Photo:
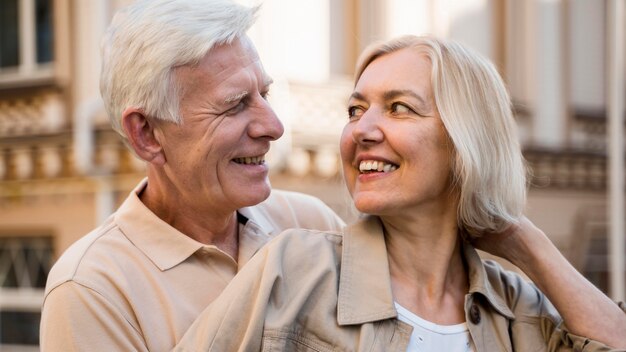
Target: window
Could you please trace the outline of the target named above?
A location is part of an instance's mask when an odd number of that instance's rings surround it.
[[[51,62],[53,58],[52,34],[52,17],[51,0],[36,0],[35,13],[36,35],[36,60],[39,64]]]
[[[52,73],[52,64],[54,57],[53,43],[54,37],[52,22],[53,14],[53,0],[0,0],[0,80],[14,80],[50,77]]]
[[[40,309],[43,301],[43,295],[47,276],[52,264],[52,241],[50,237],[0,237],[0,351],[37,351],[39,342]]]
[[[0,28],[0,68],[13,67],[17,67],[19,63],[19,51],[17,11],[17,0],[0,0]]]

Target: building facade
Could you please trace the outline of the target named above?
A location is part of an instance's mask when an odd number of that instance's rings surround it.
[[[533,174],[526,215],[546,232],[574,265],[606,293],[608,289],[607,238],[607,129],[606,116],[607,52],[605,20],[608,14],[606,1],[574,0],[264,0],[257,24],[249,32],[268,71],[274,79],[270,100],[287,129],[283,138],[275,143],[268,159],[272,166],[271,180],[274,187],[312,193],[325,201],[348,221],[356,217],[341,180],[337,141],[347,118],[346,103],[352,87],[353,66],[359,53],[370,42],[404,34],[432,34],[461,41],[493,60],[505,79],[513,97],[524,153]],[[37,350],[39,316],[46,276],[52,264],[69,245],[102,222],[120,203],[144,174],[144,165],[129,152],[109,125],[98,91],[100,39],[114,12],[133,0],[1,0],[0,5],[0,350]]]

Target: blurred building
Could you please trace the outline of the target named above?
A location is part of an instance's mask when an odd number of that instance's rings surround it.
[[[605,22],[607,11],[606,1],[576,0],[265,0],[256,26],[250,32],[266,67],[275,80],[270,99],[286,127],[285,136],[275,144],[269,160],[273,164],[272,182],[274,186],[318,195],[348,220],[356,218],[339,174],[338,139],[346,119],[346,102],[352,86],[353,65],[360,51],[372,41],[400,35],[430,33],[464,42],[493,60],[509,86],[514,101],[524,153],[534,173],[527,209],[528,216],[547,233],[574,265],[599,287],[607,292],[607,163],[606,110],[607,48]],[[69,245],[104,220],[143,176],[145,168],[125,147],[109,126],[98,91],[99,41],[114,11],[132,0],[0,0],[0,351],[37,351],[39,314],[46,275],[54,261]]]

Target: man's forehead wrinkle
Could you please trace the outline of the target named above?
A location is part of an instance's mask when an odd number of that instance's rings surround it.
[[[210,50],[207,54],[201,61],[205,61],[206,64],[222,69],[227,66],[237,61],[243,65],[241,66],[247,66],[261,60],[258,54],[255,50],[246,49],[248,48],[231,44],[223,44],[217,46]]]
[[[196,91],[200,90],[211,95],[212,105],[216,107],[225,107],[248,96],[258,90],[267,90],[274,80],[265,72],[259,57],[253,46],[247,44],[245,40],[238,44],[234,43],[219,45],[213,48],[195,65],[181,66],[179,73],[185,82],[184,87],[186,91]]]

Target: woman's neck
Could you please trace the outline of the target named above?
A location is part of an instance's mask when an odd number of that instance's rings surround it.
[[[468,288],[468,277],[461,253],[461,239],[458,234],[455,217],[428,217],[404,219],[381,217],[385,230],[385,234],[393,292],[395,299],[398,303],[424,319],[440,324],[447,325],[459,323],[465,321],[464,312],[464,301]]]

